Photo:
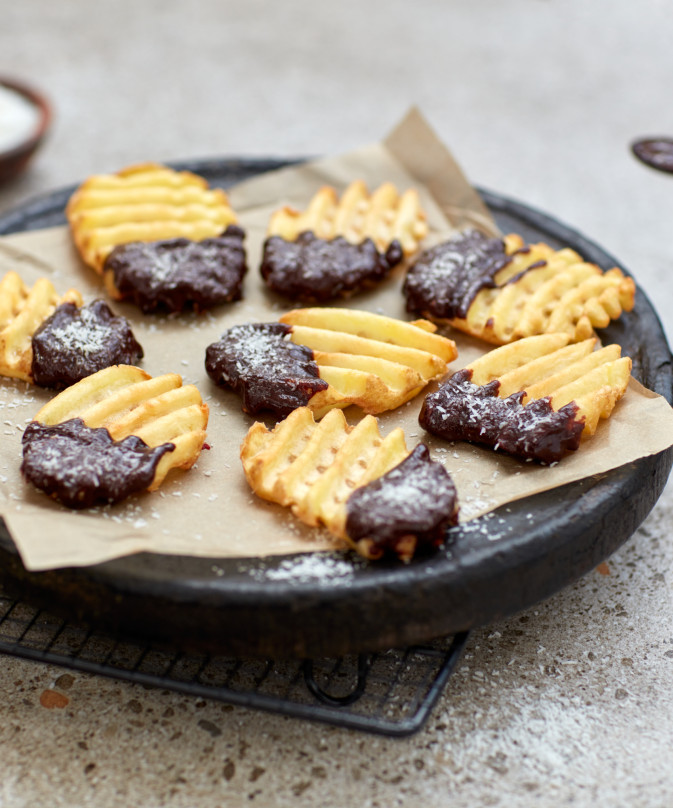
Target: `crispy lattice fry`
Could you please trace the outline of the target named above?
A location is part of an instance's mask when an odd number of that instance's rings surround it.
[[[308,405],[318,417],[336,400],[339,407],[354,404],[372,415],[398,407],[415,396],[429,381],[445,374],[449,363],[457,357],[455,342],[435,333],[433,325],[427,321],[409,323],[373,313],[351,309],[309,308],[290,311],[281,317],[280,321],[291,326],[291,340],[312,350],[322,379],[328,382],[329,388],[323,393],[317,393]]]
[[[206,353],[206,371],[217,384],[232,388],[242,396],[244,410],[253,414],[267,409],[282,418],[297,407],[307,405],[318,419],[335,407],[343,408],[353,404],[371,415],[398,407],[415,396],[429,381],[444,374],[448,363],[457,357],[455,342],[434,333],[437,327],[426,321],[408,323],[363,311],[319,308],[294,310],[282,316],[280,323],[263,323],[234,326],[224,333],[219,341],[208,346]]]
[[[229,224],[235,223],[237,218],[229,204],[227,195],[220,189],[210,189],[205,179],[189,172],[177,172],[161,165],[147,163],[126,168],[114,174],[92,176],[79,187],[68,203],[66,212],[75,243],[84,261],[102,275],[105,259],[115,245],[139,241],[146,242],[182,237],[195,241],[220,235]]]
[[[635,284],[616,267],[604,272],[598,266],[586,262],[574,251],[567,248],[556,251],[544,243],[525,245],[520,236],[512,234],[502,239],[490,239],[475,231],[469,231],[461,236],[424,253],[410,270],[404,285],[409,309],[495,344],[502,345],[524,337],[545,333],[567,333],[574,342],[593,336],[595,328],[602,328],[634,306]]]
[[[197,459],[206,437],[208,409],[196,387],[189,385],[183,386],[181,377],[174,373],[153,378],[140,368],[127,365],[117,365],[100,371],[67,388],[44,406],[33,420],[45,426],[53,426],[74,419],[82,419],[85,425],[91,429],[105,427],[114,441],[122,441],[130,436],[136,436],[152,448],[168,443],[173,444],[175,448],[164,455],[159,462],[148,490],[157,489],[172,468],[189,469]]]
[[[384,473],[405,458],[408,454],[401,429],[394,430],[384,441],[379,432],[376,418],[367,415],[356,427],[349,427],[341,410],[333,410],[317,423],[308,408],[298,408],[270,432],[260,421],[253,424],[241,447],[241,458],[248,482],[258,496],[291,507],[296,516],[309,525],[324,524],[332,532],[341,537],[345,536],[345,501],[353,489]]]
[[[502,398],[524,391],[523,404],[549,397],[552,408],[557,411],[573,401],[578,407],[576,418],[584,418],[583,438],[593,435],[601,418],[608,418],[617,402],[625,393],[629,381],[632,363],[630,357],[621,357],[620,345],[613,344],[595,350],[597,339],[593,337],[573,345],[568,334],[546,334],[522,339],[487,353],[468,366],[473,384],[484,385],[495,380],[499,382],[498,396]]]
[[[378,558],[388,549],[406,561],[412,556],[419,542],[434,546],[442,540],[445,527],[456,519],[455,489],[443,467],[430,460],[426,447],[417,447],[411,458],[401,429],[396,429],[383,438],[375,418],[369,414],[354,427],[349,426],[341,410],[332,410],[318,423],[308,407],[295,410],[271,431],[259,422],[253,424],[241,446],[241,459],[247,480],[258,496],[290,508],[301,521],[312,526],[322,525],[368,558]],[[348,503],[355,490],[364,498],[356,514]],[[420,503],[425,491],[431,501]]]
[[[450,441],[463,440],[485,445],[528,461],[532,460],[549,465],[560,461],[567,453],[578,449],[582,440],[594,434],[600,419],[609,417],[619,399],[624,395],[630,378],[631,359],[620,356],[621,350],[618,345],[610,345],[595,351],[595,337],[573,345],[568,334],[546,334],[522,339],[492,351],[455,373],[425,399],[419,415],[419,424],[433,434]]]
[[[409,189],[401,194],[391,182],[385,183],[370,195],[364,180],[358,180],[351,183],[340,197],[334,188],[325,186],[316,193],[305,210],[301,211],[285,206],[272,215],[268,229],[268,236],[277,235],[289,241],[294,241],[301,232],[310,231],[320,238],[329,239],[341,236],[352,243],[359,243],[369,236],[383,253],[394,240],[399,241],[405,256],[416,252],[420,242],[428,233],[426,216],[421,207],[418,192],[414,189]]]
[[[30,289],[25,285],[18,274],[10,271],[0,281],[0,376],[18,378],[29,382],[33,382],[32,369],[33,354],[32,337],[45,320],[63,303],[71,302],[80,307],[83,303],[81,294],[73,288],[60,297],[51,282],[45,278],[41,278]]]

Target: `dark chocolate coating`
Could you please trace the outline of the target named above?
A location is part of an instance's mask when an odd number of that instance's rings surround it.
[[[178,313],[191,306],[198,310],[241,299],[243,278],[247,270],[245,251],[243,245],[244,231],[236,225],[229,225],[221,236],[195,241],[179,238],[149,242],[133,242],[116,246],[105,260],[104,272],[112,272],[121,299],[135,303],[146,313],[161,310]]]
[[[398,541],[413,534],[417,539],[417,548],[438,546],[444,539],[447,528],[457,523],[456,489],[449,474],[441,464],[431,459],[428,447],[420,443],[405,460],[381,477],[354,491],[347,500],[346,533],[354,542],[367,537],[381,550],[395,552]]]
[[[305,406],[314,394],[329,387],[327,382],[319,378],[319,368],[313,358],[313,351],[305,346],[295,344],[287,338],[292,330],[291,326],[281,323],[257,323],[235,326],[227,330],[219,341],[208,346],[205,361],[206,371],[216,384],[231,388],[241,396],[243,411],[254,414],[267,409],[279,418],[284,418],[297,407]]]
[[[669,173],[673,173],[673,138],[654,138],[642,139],[633,143],[631,148],[634,155],[642,162],[654,169]]]
[[[97,504],[117,502],[136,492],[147,489],[153,481],[158,463],[163,455],[175,448],[174,444],[167,443],[152,449],[137,436],[130,436],[121,441],[114,441],[106,428],[88,428],[81,419],[75,418],[56,425],[46,426],[34,421],[26,427],[23,437],[23,459],[21,470],[25,477],[38,488],[53,496],[66,506],[75,509],[86,508]]]
[[[96,300],[80,308],[70,302],[59,305],[51,316],[45,320],[32,337],[33,358],[31,372],[35,383],[40,386],[59,389],[64,388],[102,369],[117,364],[136,364],[143,356],[143,349],[134,336],[130,325],[126,318],[115,315],[104,301]]]
[[[295,241],[287,241],[279,236],[271,236],[265,241],[260,273],[271,290],[290,299],[317,302],[325,302],[335,298],[347,296],[378,283],[402,260],[403,253],[399,242],[393,241],[384,254],[379,253],[373,241],[368,238],[355,245],[340,236],[330,240],[319,238],[312,232],[307,231],[300,234]]]
[[[567,452],[578,449],[585,419],[575,419],[579,408],[573,401],[556,411],[552,410],[548,397],[535,400],[524,406],[520,403],[525,393],[519,392],[501,400],[497,394],[501,383],[497,380],[481,386],[471,383],[472,372],[466,368],[458,371],[435,392],[426,397],[419,416],[419,422],[424,429],[447,440],[463,440],[483,444],[523,459],[532,459],[547,465],[559,461]]]
[[[405,279],[403,290],[408,311],[439,319],[465,318],[472,302],[481,289],[495,286],[495,275],[511,262],[511,257],[505,253],[505,245],[502,239],[488,237],[476,230],[471,229],[457,237],[424,251],[410,269]]]

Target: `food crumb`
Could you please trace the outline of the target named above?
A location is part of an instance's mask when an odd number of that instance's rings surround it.
[[[47,709],[64,709],[69,703],[69,698],[63,694],[50,689],[45,689],[40,696],[40,704]]]

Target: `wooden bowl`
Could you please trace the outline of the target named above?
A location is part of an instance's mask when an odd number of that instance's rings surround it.
[[[0,149],[0,185],[17,177],[26,167],[29,161],[42,142],[49,128],[52,116],[51,105],[44,96],[34,89],[20,82],[8,78],[0,77],[0,85],[19,94],[35,107],[38,113],[35,125],[31,132],[19,143],[5,150]]]

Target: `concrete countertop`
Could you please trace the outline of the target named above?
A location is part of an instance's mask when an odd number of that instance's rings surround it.
[[[212,156],[289,156],[338,153],[381,138],[412,104],[418,105],[475,183],[536,206],[592,237],[627,266],[658,308],[669,339],[673,333],[673,260],[672,255],[673,177],[647,169],[630,156],[629,142],[641,135],[673,134],[671,22],[668,4],[655,0],[635,4],[486,0],[478,4],[348,0],[332,7],[289,0],[281,8],[266,3],[122,1],[108,5],[30,0],[2,6],[0,74],[30,81],[51,96],[56,113],[53,131],[24,177],[0,189],[0,213],[40,193],[144,159],[164,161]],[[386,740],[8,658],[0,666],[0,806],[91,806],[354,805],[663,806],[673,804],[673,601],[671,593],[673,490],[670,483],[653,512],[628,543],[596,571],[534,609],[473,633],[464,657],[425,729],[408,740]]]

